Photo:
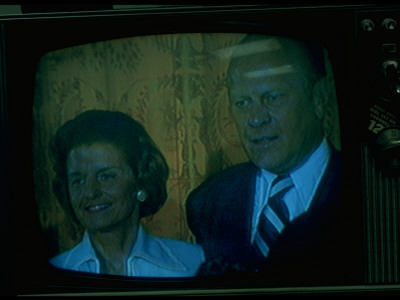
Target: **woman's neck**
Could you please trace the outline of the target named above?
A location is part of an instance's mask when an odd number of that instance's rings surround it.
[[[127,270],[126,265],[128,257],[136,240],[139,226],[139,222],[133,222],[129,221],[125,226],[120,226],[104,231],[88,232],[93,246],[100,261],[101,273],[116,275],[127,275]]]

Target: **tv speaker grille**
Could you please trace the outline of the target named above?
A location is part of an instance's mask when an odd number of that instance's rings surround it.
[[[376,166],[374,161],[372,152],[367,145],[362,145],[362,167],[364,210],[365,243],[366,275],[366,281],[370,284],[384,284],[397,283],[400,281],[399,268],[400,260],[399,256],[400,240],[400,177],[387,174]]]

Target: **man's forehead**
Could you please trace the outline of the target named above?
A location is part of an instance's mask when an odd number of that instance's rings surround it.
[[[259,40],[241,44],[237,46],[232,53],[229,72],[232,79],[250,79],[265,78],[273,76],[294,74],[307,70],[302,70],[308,63],[304,61],[305,57],[301,53],[301,47],[295,42],[287,39],[279,38],[269,38],[267,39]]]

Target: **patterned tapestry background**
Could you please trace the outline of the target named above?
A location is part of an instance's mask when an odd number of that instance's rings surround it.
[[[51,182],[54,174],[48,155],[49,142],[58,127],[81,112],[90,109],[102,109],[123,111],[142,123],[166,158],[170,168],[170,176],[167,184],[169,196],[165,206],[155,215],[142,220],[145,227],[155,235],[191,241],[192,236],[186,225],[184,204],[187,194],[208,176],[231,165],[248,160],[239,142],[228,108],[225,75],[228,60],[219,58],[216,54],[220,49],[226,49],[238,43],[245,36],[241,34],[172,34],[168,35],[138,37],[95,43],[56,51],[46,54],[40,61],[37,74],[33,116],[34,173],[39,217],[44,232],[54,240],[54,252],[61,252],[72,247],[81,240],[82,229],[68,220],[51,191]],[[336,147],[340,148],[339,127],[336,103],[336,98],[332,77],[329,83],[331,100],[325,122],[326,133]]]

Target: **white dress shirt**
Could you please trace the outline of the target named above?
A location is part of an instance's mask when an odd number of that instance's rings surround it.
[[[296,218],[308,210],[328,163],[330,156],[330,149],[327,140],[324,138],[320,145],[300,168],[289,174],[292,180],[294,185],[284,196],[283,200],[286,204],[288,208],[290,221]],[[256,183],[256,188],[254,206],[252,224],[252,229],[251,242],[253,242],[256,234],[259,218],[268,200],[272,184],[277,175],[261,169],[257,176]]]
[[[188,277],[195,276],[200,266],[205,260],[204,252],[200,246],[182,241],[172,239],[156,237],[149,234],[140,225],[136,240],[127,261],[127,276],[156,277]],[[51,259],[50,262],[55,267],[77,271],[95,273],[101,273],[99,260],[91,243],[88,233],[85,232],[82,242],[72,249],[65,252]]]

